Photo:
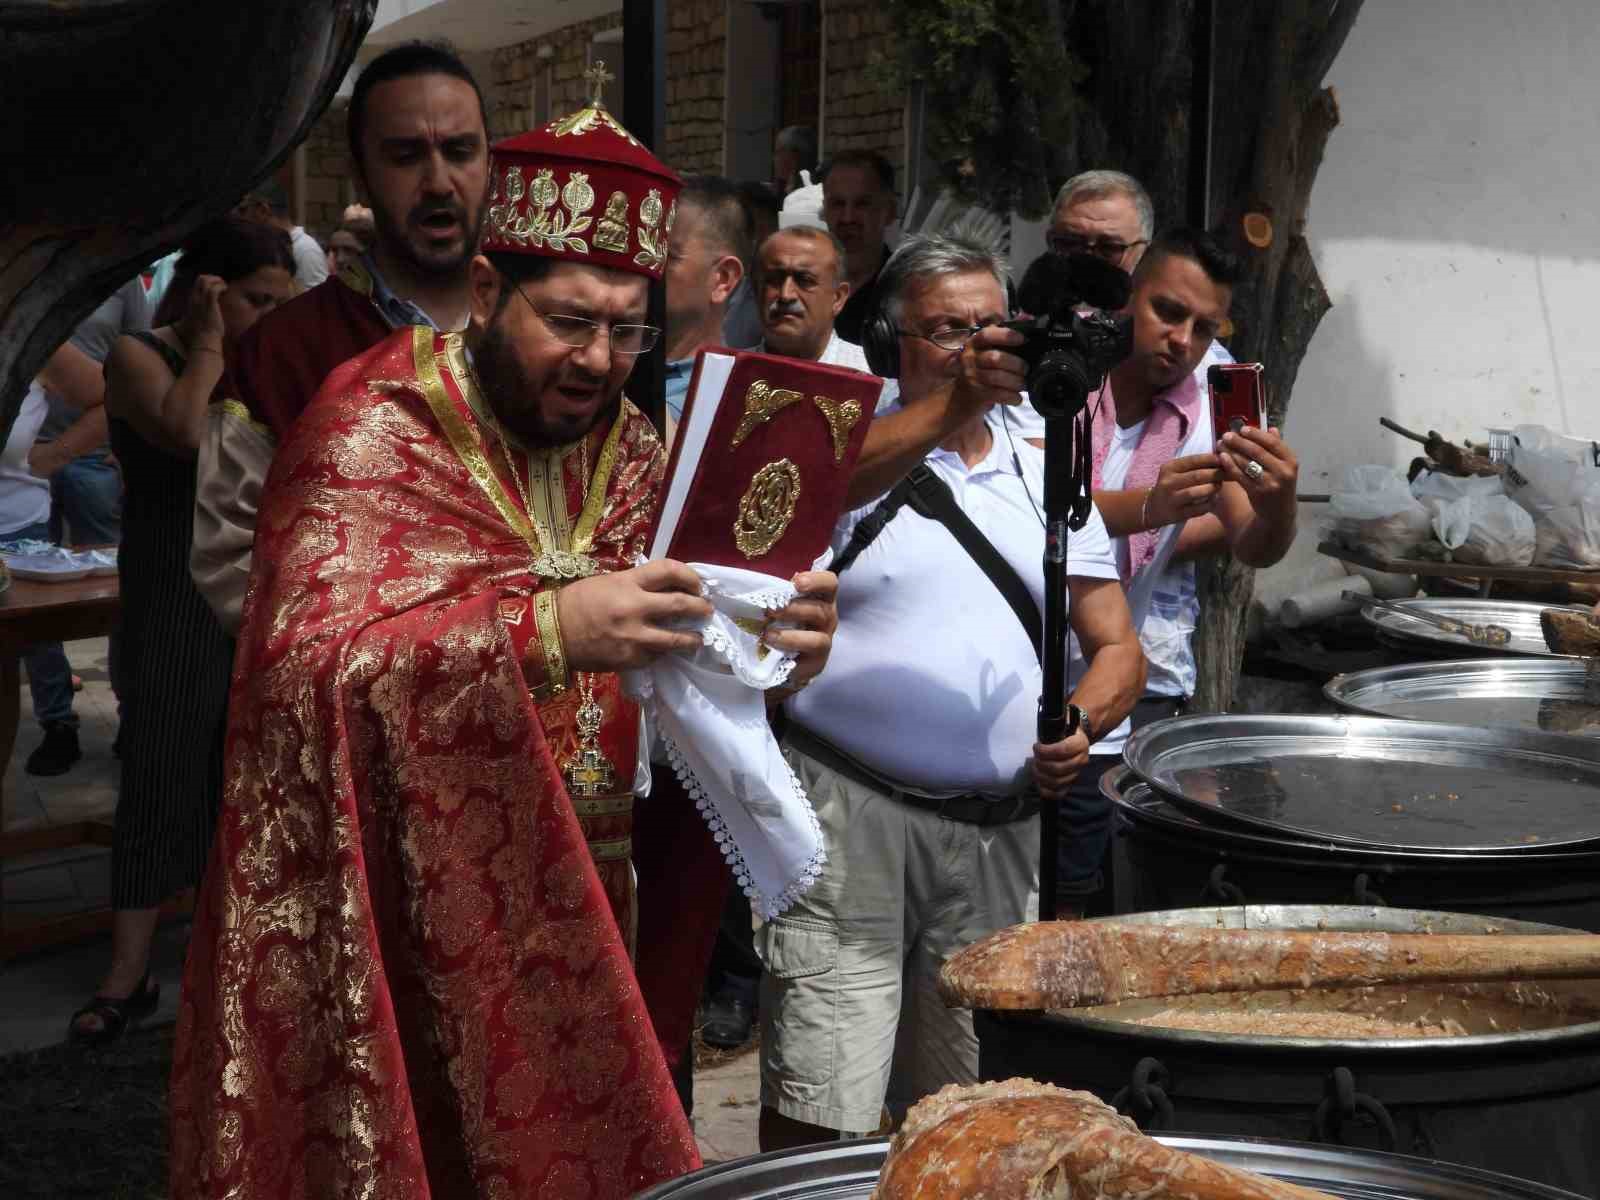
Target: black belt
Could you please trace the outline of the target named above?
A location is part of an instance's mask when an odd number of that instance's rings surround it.
[[[821,738],[791,721],[784,734],[785,744],[851,781],[891,800],[936,813],[942,817],[962,823],[985,826],[1014,823],[1036,816],[1040,809],[1040,798],[1032,792],[1009,798],[998,799],[977,794],[966,794],[943,798],[930,797],[908,790],[876,774]]]

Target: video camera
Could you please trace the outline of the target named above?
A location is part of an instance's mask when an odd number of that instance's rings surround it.
[[[1121,269],[1090,254],[1062,255],[1047,251],[1028,266],[1018,290],[1018,307],[1030,316],[1006,322],[1004,326],[1022,333],[1027,341],[1010,351],[1028,363],[1027,390],[1034,409],[1043,417],[1074,417],[1082,409],[1090,392],[1099,388],[1107,371],[1130,355],[1133,348],[1132,318],[1098,310],[1119,310],[1125,306],[1131,293],[1131,279]],[[1085,303],[1095,310],[1084,314],[1077,309]]]

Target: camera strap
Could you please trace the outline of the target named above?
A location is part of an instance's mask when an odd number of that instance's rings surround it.
[[[1023,626],[1038,656],[1042,657],[1043,625],[1039,610],[1023,579],[958,505],[949,487],[923,463],[919,463],[856,527],[847,545],[831,562],[828,570],[839,573],[845,572],[907,503],[921,516],[942,523],[1007,602]]]

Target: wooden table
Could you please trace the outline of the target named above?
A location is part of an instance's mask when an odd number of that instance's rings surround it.
[[[1487,597],[1495,582],[1517,582],[1529,584],[1575,584],[1600,585],[1600,570],[1568,570],[1538,567],[1476,566],[1469,564],[1418,559],[1384,558],[1362,551],[1352,550],[1330,541],[1324,541],[1317,546],[1320,553],[1350,564],[1381,572],[1424,577],[1443,577],[1477,582],[1480,597]]]
[[[43,583],[16,579],[0,596],[0,772],[11,762],[20,722],[21,652],[34,642],[70,641],[109,635],[115,629],[120,613],[119,581],[115,575],[65,582]],[[0,876],[0,962],[19,953],[108,928],[111,919],[109,909],[52,918],[9,918],[4,910],[3,880]],[[107,820],[81,820],[64,825],[0,834],[0,865],[10,858],[83,844],[111,846],[112,826]],[[4,824],[3,774],[0,774],[0,832]]]

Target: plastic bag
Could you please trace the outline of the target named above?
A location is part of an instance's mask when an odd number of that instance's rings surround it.
[[[1505,484],[1507,496],[1531,515],[1537,536],[1533,564],[1561,569],[1600,569],[1600,470],[1591,456],[1569,457],[1564,451],[1535,450],[1519,441],[1512,448]]]
[[[1534,453],[1553,455],[1593,465],[1600,461],[1600,449],[1595,442],[1560,433],[1543,425],[1518,425],[1513,431],[1514,440],[1513,445]]]
[[[1480,476],[1462,477],[1435,470],[1423,470],[1410,485],[1413,496],[1436,518],[1444,505],[1472,497],[1503,496],[1506,492],[1501,476]]]
[[[1347,548],[1386,558],[1405,558],[1432,538],[1431,518],[1427,509],[1413,496],[1405,478],[1392,468],[1374,464],[1346,468],[1340,489],[1332,495],[1329,508],[1328,534]]]
[[[1433,529],[1440,542],[1452,550],[1454,560],[1463,563],[1500,566],[1527,566],[1533,561],[1536,551],[1536,531],[1533,517],[1506,496],[1477,494],[1440,504],[1433,521]]]

